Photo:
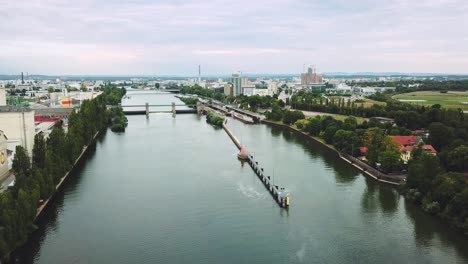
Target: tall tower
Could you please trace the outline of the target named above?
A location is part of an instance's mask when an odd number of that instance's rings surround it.
[[[198,83],[201,83],[201,65],[198,65]]]
[[[24,84],[24,76],[22,71],[21,74],[21,83]]]

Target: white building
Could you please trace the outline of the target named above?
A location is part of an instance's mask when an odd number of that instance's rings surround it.
[[[6,175],[7,177],[10,168],[8,159],[7,142],[7,138],[3,131],[0,130],[0,180],[2,180]]]
[[[6,106],[6,92],[4,88],[0,88],[0,106]]]
[[[35,131],[34,114],[35,112],[29,108],[13,106],[0,106],[0,130],[2,130],[8,138],[7,145],[8,143],[8,149],[14,151],[15,145],[20,145],[24,147],[32,157],[32,152],[34,141]]]

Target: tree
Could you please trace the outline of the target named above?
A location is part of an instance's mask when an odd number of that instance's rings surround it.
[[[349,116],[344,120],[343,129],[348,130],[354,131],[356,129],[357,125],[357,120],[356,118],[352,116]]]
[[[416,188],[425,195],[431,188],[432,182],[439,173],[443,172],[439,164],[439,161],[437,157],[429,154],[423,154],[417,159],[413,160],[409,163],[408,168],[407,184],[408,188]]]
[[[13,161],[12,168],[15,174],[15,188],[16,192],[21,188],[25,187],[27,178],[29,178],[31,174],[31,165],[29,157],[26,151],[23,147],[18,145],[15,149],[15,155]]]
[[[373,127],[367,130],[364,137],[364,143],[365,145],[368,149],[366,157],[372,165],[379,161],[378,160],[379,154],[384,151],[383,150],[383,144],[385,137],[384,131],[378,128]]]
[[[464,172],[468,171],[468,146],[464,145],[460,145],[448,153],[449,170],[450,169],[454,171]]]
[[[347,153],[352,153],[354,146],[355,148],[355,143],[357,146],[357,136],[355,132],[353,131],[349,131],[341,129],[337,130],[333,137],[333,143],[336,148],[341,151],[343,151]]]
[[[33,159],[32,166],[35,168],[45,169],[45,159],[46,145],[44,137],[42,132],[37,134],[36,133],[34,140],[33,155]]]
[[[379,159],[381,164],[381,168],[386,172],[391,172],[400,170],[402,167],[402,163],[399,152],[390,150],[386,150],[380,154]]]
[[[155,83],[155,88],[158,89],[160,88],[160,83]]]
[[[86,92],[87,90],[87,89],[84,83],[83,82],[80,86],[80,90],[83,92]]]
[[[338,129],[334,124],[332,124],[327,127],[324,132],[323,137],[327,144],[328,144],[332,143],[333,139],[333,137]]]
[[[306,126],[306,131],[312,135],[317,136],[320,134],[321,128],[321,124],[320,117],[318,116],[314,118],[308,118],[308,122]]]
[[[435,122],[430,124],[429,129],[429,135],[428,140],[437,151],[441,151],[443,146],[448,145],[451,141],[453,138],[453,129],[439,122]]]

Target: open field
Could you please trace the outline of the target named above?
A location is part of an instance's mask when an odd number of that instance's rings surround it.
[[[385,107],[386,103],[384,102],[377,101],[367,98],[365,98],[364,101],[364,107],[367,108],[372,107],[374,104],[379,105],[384,105]],[[355,103],[359,106],[360,106],[360,103],[358,102]]]
[[[345,115],[328,113],[319,112],[307,111],[302,111],[306,117],[320,116],[324,116],[326,115],[331,116],[337,120],[339,120],[343,121],[350,116]],[[359,124],[363,123],[364,121],[368,120],[367,118],[359,117],[354,116]]]
[[[377,101],[367,98],[363,98],[356,101],[355,102],[356,105],[359,106],[362,104],[366,108],[372,107],[374,104],[379,105],[386,105],[386,103],[384,102]],[[343,98],[346,100],[347,100],[351,97],[341,96],[336,95],[334,96],[328,96],[329,99],[338,100]]]
[[[438,91],[418,91],[416,92],[394,95],[392,99],[400,100],[409,103],[414,103],[414,104],[431,106],[435,104],[440,104],[442,107],[455,109],[460,108],[465,111],[468,111],[468,92],[458,91],[450,91],[446,93],[441,93]]]

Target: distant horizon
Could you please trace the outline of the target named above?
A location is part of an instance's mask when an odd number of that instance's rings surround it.
[[[468,73],[455,73],[433,72],[400,72],[396,71],[382,72],[362,71],[364,72],[316,72],[319,74],[333,76],[363,76],[363,75],[379,77],[385,77],[398,75],[405,76],[428,76],[426,77],[435,76],[468,76]],[[167,77],[190,78],[195,78],[199,75],[169,74],[42,74],[28,73],[29,76],[59,77],[143,77],[150,78]],[[250,73],[242,73],[243,76],[254,76],[258,77],[263,75],[264,76],[300,76],[301,72],[297,73]],[[215,73],[201,74],[201,78],[212,77],[227,77],[240,72],[235,72],[233,73]],[[0,77],[8,77],[6,76],[16,77],[21,76],[21,72],[19,73],[0,73]],[[23,72],[24,76],[27,76],[26,72]]]
[[[7,0],[2,2],[1,13],[5,18],[0,26],[2,37],[0,44],[0,72],[13,73],[24,72],[53,73],[59,76],[98,73],[102,75],[152,75],[197,76],[199,64],[203,71],[211,75],[228,74],[236,71],[264,74],[270,72],[299,73],[305,67],[314,64],[319,72],[384,72],[431,73],[441,73],[453,74],[468,73],[468,36],[462,32],[468,32],[468,0],[428,0],[420,1],[398,0],[377,1],[357,0],[341,0],[325,1],[313,0],[233,1],[191,0],[180,1],[158,0],[119,1],[115,0],[98,0],[79,1],[59,0],[49,1],[37,0],[21,1]]]

